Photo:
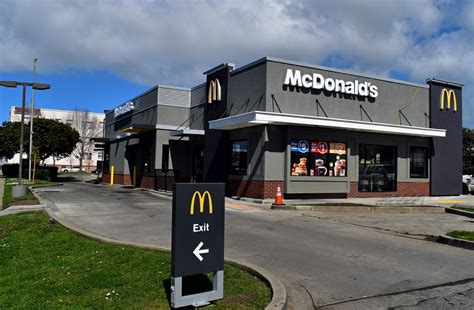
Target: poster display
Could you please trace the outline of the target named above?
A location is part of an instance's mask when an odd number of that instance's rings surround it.
[[[295,139],[291,141],[291,176],[330,176],[343,177],[347,176],[347,144],[343,142],[331,142],[315,140],[299,140]]]

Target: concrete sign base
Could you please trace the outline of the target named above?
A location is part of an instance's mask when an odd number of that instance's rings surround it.
[[[223,286],[224,278],[224,272],[225,271],[221,270],[214,273],[213,286],[213,290],[211,291],[195,294],[182,296],[183,285],[182,281],[183,277],[171,277],[171,307],[176,308],[187,306],[191,306],[198,307],[208,305],[212,301],[222,299],[224,294]]]

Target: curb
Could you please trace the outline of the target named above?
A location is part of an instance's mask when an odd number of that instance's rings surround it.
[[[474,250],[474,241],[470,241],[451,237],[446,235],[440,235],[437,242],[448,245],[462,248],[472,250]]]
[[[434,213],[441,213],[445,212],[443,207],[423,206],[396,206],[398,207],[383,206],[326,206],[322,205],[318,206],[308,206],[300,205],[295,207],[297,211],[298,210],[308,211],[329,212],[363,212],[386,213],[421,213],[425,212]]]
[[[471,218],[474,218],[474,212],[463,211],[463,210],[454,209],[450,207],[446,207],[448,208],[445,208],[445,212],[447,213],[459,215],[464,216]],[[474,209],[472,210],[474,211]]]
[[[265,282],[270,288],[272,292],[272,299],[265,309],[268,310],[283,310],[287,309],[287,294],[286,289],[281,281],[268,271],[250,263],[231,258],[227,258],[225,262],[243,269]],[[33,192],[34,196],[39,200],[44,207],[44,210],[46,214],[65,227],[82,235],[96,241],[119,245],[136,247],[154,250],[159,250],[170,253],[170,249],[145,244],[125,242],[100,235],[84,229],[66,220],[59,218],[52,209],[51,206],[55,207],[53,202],[37,193]]]
[[[41,204],[37,204],[39,205],[24,205],[12,206],[0,211],[0,217],[14,214],[27,212],[34,211],[39,211],[44,210],[45,206]]]

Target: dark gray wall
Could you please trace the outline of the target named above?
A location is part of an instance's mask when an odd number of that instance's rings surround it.
[[[191,103],[190,116],[189,127],[192,129],[204,129],[204,108],[206,103],[207,97],[206,83],[196,87],[191,90]]]
[[[230,105],[228,108],[228,115],[236,115],[251,111],[265,111],[266,102],[265,104],[266,97],[265,95],[266,89],[266,84],[265,80],[266,76],[266,71],[267,63],[262,63],[247,70],[231,72],[230,81]]]
[[[433,138],[432,142],[431,171],[430,187],[431,195],[458,195],[462,193],[462,88],[459,86],[455,86],[437,82],[429,82],[430,88],[430,114],[431,126],[435,128],[442,128],[447,130],[445,138]],[[457,101],[457,112],[453,108],[453,98],[451,98],[451,109],[447,110],[447,106],[442,110],[440,105],[441,97],[441,93],[444,88],[454,90]],[[448,105],[446,100],[445,105]]]
[[[156,87],[131,100],[134,104],[135,108],[134,110],[118,117],[114,118],[113,108],[109,113],[106,114],[106,137],[110,139],[115,139],[119,136],[123,136],[125,134],[119,130],[125,128],[135,125],[146,125],[155,126],[157,119],[157,89]]]
[[[362,105],[374,122],[408,125],[407,121],[402,117],[400,122],[399,110],[400,108],[412,126],[427,127],[425,113],[428,113],[428,103],[429,97],[428,88],[423,86],[417,86],[371,78],[367,78],[362,76],[329,71],[320,69],[293,65],[271,61],[267,61],[266,96],[266,111],[273,111],[271,94],[273,94],[283,113],[317,116],[316,98],[329,117],[356,120],[368,121],[367,115],[361,113],[360,105]],[[350,96],[346,96],[333,92],[309,92],[303,89],[287,87],[283,85],[287,69],[299,70],[304,74],[320,73],[325,77],[337,78],[347,81],[352,81],[356,79],[360,81],[367,81],[378,86],[379,96],[373,100]],[[324,116],[320,109],[319,116]]]

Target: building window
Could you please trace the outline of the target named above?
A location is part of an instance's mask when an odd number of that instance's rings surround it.
[[[428,178],[428,149],[424,147],[410,147],[410,178]]]
[[[230,174],[244,175],[247,174],[248,158],[248,140],[241,140],[239,141],[233,141],[232,144],[231,155],[231,159]]]
[[[397,168],[396,164],[397,158],[397,148],[393,146],[372,145],[366,144],[360,144],[359,149],[359,191],[366,192],[385,192],[396,191],[397,183]]]
[[[347,174],[347,144],[340,142],[334,142],[298,139],[293,139],[291,142],[291,176],[328,176],[345,177]]]

